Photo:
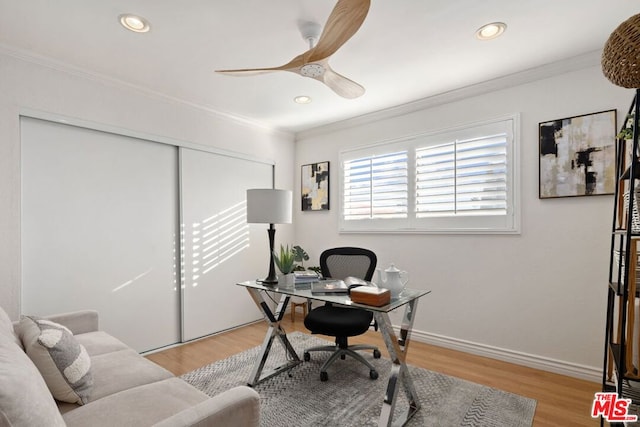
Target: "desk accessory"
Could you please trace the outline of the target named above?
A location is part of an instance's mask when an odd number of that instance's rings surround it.
[[[350,290],[350,298],[353,302],[363,304],[380,307],[381,306],[389,304],[391,299],[391,294],[388,289],[369,286],[358,286]]]
[[[269,285],[277,284],[278,280],[275,271],[274,255],[273,254],[274,249],[275,229],[274,224],[288,224],[292,222],[292,192],[289,190],[271,189],[247,189],[247,223],[265,223],[269,224],[268,234],[269,238],[269,245],[270,263],[268,276],[260,282]]]
[[[312,295],[329,295],[333,294],[337,295],[341,294],[346,295],[348,292],[348,285],[342,280],[325,280],[311,283],[311,291]]]
[[[404,289],[408,281],[408,272],[397,269],[394,264],[391,264],[390,267],[384,270],[384,276],[382,270],[378,269],[376,270],[378,274],[378,279],[377,283],[385,288],[389,289],[391,293],[391,297],[398,297]]]

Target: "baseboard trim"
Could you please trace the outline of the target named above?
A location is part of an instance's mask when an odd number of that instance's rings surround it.
[[[229,332],[232,332],[243,327],[257,323],[264,322],[263,318],[251,321],[235,326],[209,334],[203,336],[166,345],[161,347],[140,352],[141,355],[145,356],[149,355],[166,350],[182,346],[182,345],[199,341],[218,335]]]
[[[476,355],[482,356],[528,367],[581,379],[598,383],[602,382],[602,369],[590,366],[582,365],[554,359],[506,349],[430,333],[422,331],[412,330],[412,337],[413,340]]]

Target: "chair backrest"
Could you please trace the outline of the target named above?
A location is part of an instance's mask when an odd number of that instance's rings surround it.
[[[367,281],[371,281],[377,264],[377,258],[374,252],[368,249],[353,247],[338,247],[325,250],[320,257],[321,274],[326,278],[343,279],[350,276],[356,277]]]

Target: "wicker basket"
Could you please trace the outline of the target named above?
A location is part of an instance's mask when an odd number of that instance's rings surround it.
[[[610,81],[616,85],[628,88],[640,88],[640,14],[631,17],[618,26],[610,36],[604,47],[601,61],[603,73]]]
[[[620,282],[624,282],[625,262],[625,253],[626,252],[622,251],[622,256],[620,256],[620,251],[616,250],[614,252],[614,259],[616,271],[619,265],[621,264],[621,268],[620,273],[621,276],[619,280]],[[640,284],[640,257],[639,255],[636,265],[636,285],[639,286]]]
[[[629,192],[628,191],[624,193],[624,210],[631,215],[632,227],[632,233],[640,233],[640,216],[638,210],[638,203],[640,200],[639,192],[640,194],[640,185],[637,185],[635,189],[635,193],[633,205],[632,212],[629,212]],[[626,223],[621,225],[626,228]]]

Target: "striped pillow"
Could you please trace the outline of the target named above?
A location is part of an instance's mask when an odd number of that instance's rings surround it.
[[[26,316],[21,319],[18,329],[18,333],[27,354],[39,370],[54,398],[60,401],[81,404],[88,403],[93,381],[90,359],[84,347],[79,344],[69,329],[59,324],[36,317]]]

